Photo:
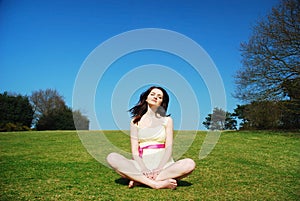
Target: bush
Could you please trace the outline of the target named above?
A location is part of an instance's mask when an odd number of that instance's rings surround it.
[[[31,130],[28,126],[20,124],[21,123],[17,123],[15,124],[10,122],[8,123],[1,123],[0,126],[0,132],[4,132],[19,131],[29,131]]]

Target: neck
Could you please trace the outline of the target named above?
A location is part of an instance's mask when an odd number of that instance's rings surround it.
[[[150,107],[148,104],[148,109],[146,113],[147,115],[151,116],[155,116],[156,114],[156,112],[157,108],[155,107]]]

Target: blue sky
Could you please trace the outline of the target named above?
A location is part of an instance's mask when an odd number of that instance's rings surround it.
[[[60,0],[44,1],[22,0],[1,0],[0,5],[0,93],[6,91],[29,95],[35,90],[51,88],[56,90],[63,95],[68,106],[72,107],[74,86],[81,67],[93,50],[106,41],[115,36],[135,29],[154,28],[170,30],[181,34],[191,39],[200,45],[207,53],[213,61],[222,79],[226,93],[226,110],[232,112],[239,102],[231,96],[235,89],[233,76],[240,67],[241,56],[239,50],[240,42],[247,41],[251,33],[251,28],[259,18],[264,17],[279,0],[234,0],[224,1],[216,0],[204,1],[200,0],[190,1],[114,1],[78,0],[74,1]],[[192,101],[175,94],[188,89],[171,86],[166,86],[171,96],[169,111],[172,115],[177,129],[204,129],[201,123],[212,108],[209,92],[203,81],[196,76],[194,71],[189,68],[187,63],[174,55],[161,52],[149,51],[135,52],[118,59],[110,66],[98,83],[97,90],[94,95],[95,103],[94,107],[98,122],[91,122],[91,129],[99,129],[96,124],[101,124],[101,129],[129,129],[124,122],[128,122],[129,116],[125,109],[119,109],[118,105],[124,105],[128,108],[137,102],[138,94],[151,84],[129,88],[126,96],[126,86],[130,86],[126,77],[131,72],[137,73],[136,77],[142,77],[146,73],[142,70],[152,69],[148,65],[153,63],[168,67],[170,72],[176,71],[178,75],[188,82],[196,96],[199,109],[199,115],[197,128],[195,128],[195,124],[181,126],[183,120],[182,113],[193,109],[194,105],[188,103]],[[81,111],[89,116],[94,112],[82,107]],[[118,92],[119,84],[123,87],[122,93]],[[161,84],[154,78],[153,83]],[[185,114],[183,118],[188,118],[189,114]],[[137,70],[142,65],[141,71]],[[135,82],[131,78],[130,82]]]

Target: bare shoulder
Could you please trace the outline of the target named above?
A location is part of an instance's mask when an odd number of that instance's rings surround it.
[[[134,123],[135,118],[132,118],[130,122],[131,127],[132,126],[135,126],[136,128],[137,124],[138,123]]]
[[[167,124],[171,125],[170,124],[172,125],[173,124],[173,120],[171,116],[170,116],[166,117],[166,119]]]

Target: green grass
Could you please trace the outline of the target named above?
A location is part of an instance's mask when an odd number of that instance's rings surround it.
[[[126,181],[120,178],[115,172],[99,163],[87,153],[75,131],[51,131],[47,132],[22,132],[0,133],[0,200],[95,200],[229,200],[300,200],[300,135],[296,133],[262,132],[255,131],[243,132],[224,132],[214,150],[204,160],[199,160],[198,155],[206,132],[198,132],[197,136],[189,150],[183,156],[190,157],[196,161],[197,167],[191,175],[180,182],[176,190],[165,189],[161,190],[155,190],[142,186],[128,189]],[[106,131],[105,133],[110,141],[124,150],[130,150],[128,136],[119,131]]]

